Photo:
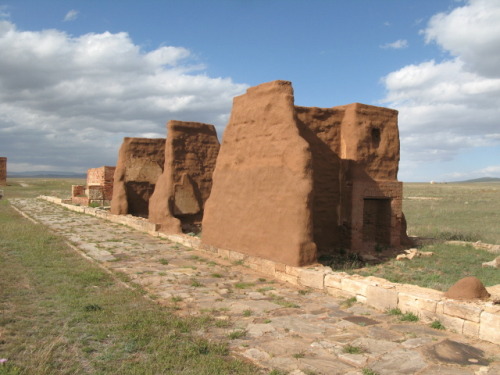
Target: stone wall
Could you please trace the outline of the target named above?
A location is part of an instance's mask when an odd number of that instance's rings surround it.
[[[159,224],[162,231],[169,233],[190,232],[199,232],[204,210],[205,202],[210,194],[212,183],[212,176],[220,146],[214,125],[192,122],[186,122],[171,120],[167,125],[168,130],[165,149],[165,161],[163,173],[158,179],[154,192],[149,202],[149,218],[150,222]]]
[[[131,214],[135,216],[148,217],[149,211],[149,200],[155,188],[156,182],[163,171],[165,160],[165,139],[133,138],[125,137],[119,152],[117,164],[114,176],[113,191],[111,206],[111,213],[121,215]]]
[[[0,186],[6,186],[7,184],[7,157],[0,157]]]
[[[314,108],[294,106],[293,90],[289,81],[274,81],[251,88],[244,95],[234,98],[230,121],[226,129],[215,171],[212,193],[207,202],[203,226],[203,241],[208,245],[229,249],[295,266],[301,266],[313,263],[323,256],[331,256],[346,250],[363,254],[374,253],[383,248],[398,248],[407,241],[402,205],[402,184],[397,181],[399,158],[399,136],[397,124],[397,110],[355,103],[331,108]]]

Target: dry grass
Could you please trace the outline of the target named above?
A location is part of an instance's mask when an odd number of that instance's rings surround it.
[[[117,283],[110,275],[82,258],[42,226],[33,224],[19,216],[9,205],[7,200],[0,200],[0,357],[9,360],[0,367],[0,375],[104,374],[203,374],[207,375],[228,374],[258,374],[258,370],[248,364],[230,357],[227,341],[210,342],[201,334],[217,324],[212,317],[203,315],[189,318],[180,318],[170,311],[143,298],[141,288],[127,289]]]
[[[428,237],[446,240],[481,241],[487,243],[500,244],[500,183],[438,184],[428,184],[404,183],[404,195],[403,208],[408,224],[408,232],[412,235],[422,237]]]

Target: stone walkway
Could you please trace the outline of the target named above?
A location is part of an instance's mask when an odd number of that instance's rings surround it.
[[[214,339],[229,339],[233,351],[269,371],[273,369],[292,375],[335,374],[358,375],[446,374],[461,375],[500,375],[500,346],[464,337],[448,331],[436,330],[420,323],[402,322],[397,318],[352,301],[304,289],[299,289],[288,284],[272,280],[249,269],[243,264],[235,263],[139,232],[125,226],[71,211],[39,199],[12,199],[11,203],[31,218],[49,228],[109,270],[125,273],[135,283],[142,285],[151,298],[162,304],[174,307],[180,315],[211,314],[216,320],[215,325],[203,334]]]

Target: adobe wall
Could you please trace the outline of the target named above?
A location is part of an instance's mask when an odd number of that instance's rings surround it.
[[[312,158],[308,143],[300,136],[295,116],[293,90],[290,82],[274,81],[248,89],[246,94],[234,98],[230,120],[226,128],[214,173],[212,192],[205,206],[202,237],[205,244],[226,249],[230,249],[292,265],[303,265],[316,260],[316,247],[313,241],[311,208],[313,179],[311,166]]]
[[[7,157],[0,157],[0,186],[6,186],[7,184]]]
[[[167,123],[167,136],[165,148],[165,161],[163,173],[158,180],[153,194],[149,202],[149,221],[160,225],[160,230],[166,233],[198,232],[203,214],[205,203],[210,193],[212,185],[212,177],[220,147],[214,125],[192,122],[185,122],[172,120]]]
[[[274,81],[248,89],[247,94],[234,98],[231,117],[225,133],[215,172],[212,194],[206,204],[202,238],[206,245],[240,252],[295,266],[313,263],[320,257],[348,250],[359,253],[371,253],[387,247],[398,247],[407,239],[405,231],[406,226],[402,212],[402,184],[397,181],[399,158],[399,135],[397,125],[398,111],[356,103],[332,108],[298,107],[293,104],[293,91],[290,82]]]
[[[131,214],[137,216],[148,217],[148,210],[149,200],[154,190],[157,179],[162,173],[165,160],[165,139],[133,138],[125,137],[119,152],[118,159],[114,176],[112,201],[111,204],[111,213],[120,215]]]

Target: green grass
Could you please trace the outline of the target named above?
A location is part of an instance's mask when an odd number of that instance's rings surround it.
[[[237,339],[238,339],[242,338],[246,336],[247,332],[246,330],[238,330],[234,331],[233,330],[230,334],[229,332],[228,338],[232,340]]]
[[[365,375],[379,375],[379,373],[369,368],[363,368],[362,370],[362,374]]]
[[[23,198],[36,197],[40,195],[49,195],[61,198],[71,198],[71,185],[86,185],[86,179],[74,179],[52,178],[8,178],[7,182],[7,186],[4,186],[0,189],[4,190],[4,199],[15,198]]]
[[[400,321],[405,321],[414,322],[419,321],[419,317],[415,314],[411,312],[403,313],[399,308],[396,308],[388,310],[386,312],[388,315],[397,316]]]
[[[419,317],[415,314],[411,312],[406,313],[402,314],[399,318],[400,321],[404,321],[415,322],[419,321]]]
[[[404,183],[403,209],[408,223],[408,231],[411,235],[449,240],[481,241],[487,243],[500,244],[500,232],[498,228],[500,221],[500,183],[437,184]]]
[[[270,295],[270,296],[273,303],[277,304],[283,307],[290,308],[300,308],[300,306],[290,301],[287,301],[284,297],[273,294]]]
[[[357,301],[357,298],[355,297],[351,297],[344,300],[341,305],[346,307],[349,308],[353,306]]]
[[[445,330],[445,326],[440,322],[441,321],[435,320],[430,325],[431,328],[439,330]]]
[[[178,317],[167,309],[147,300],[142,297],[143,291],[139,288],[131,290],[123,287],[110,275],[81,257],[43,227],[21,218],[8,204],[7,200],[1,200],[0,206],[0,328],[2,332],[1,357],[9,359],[7,363],[0,367],[0,374],[35,374],[40,375],[61,374],[257,374],[259,370],[242,361],[235,360],[230,357],[227,342],[221,341],[210,342],[198,334],[216,325],[213,318],[205,316],[186,318]]]
[[[245,289],[250,288],[256,285],[252,283],[238,282],[234,284],[234,287],[238,289]]]
[[[413,284],[438,290],[445,291],[461,278],[469,276],[475,276],[481,280],[485,286],[490,286],[500,284],[500,273],[494,268],[483,268],[481,263],[493,260],[496,255],[486,251],[475,249],[471,246],[462,246],[442,243],[423,247],[421,251],[431,251],[435,254],[430,257],[423,257],[398,261],[393,259],[383,263],[347,271],[352,274],[359,274],[363,276],[375,276],[387,279],[392,282]]]
[[[344,352],[342,353],[353,354],[361,354],[365,352],[365,350],[361,347],[348,344],[349,345],[345,345],[342,350]]]
[[[399,316],[402,315],[402,311],[398,308],[392,308],[394,309],[390,309],[385,312],[389,315],[395,316]]]

